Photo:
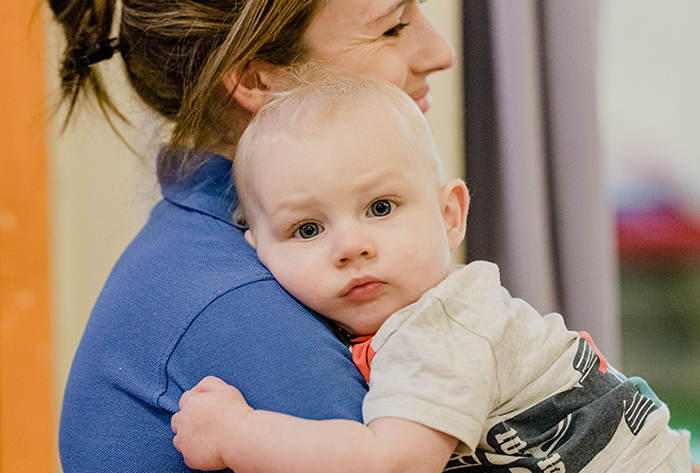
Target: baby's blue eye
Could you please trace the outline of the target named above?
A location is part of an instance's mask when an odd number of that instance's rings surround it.
[[[319,234],[323,232],[323,227],[316,223],[310,222],[301,225],[296,229],[295,236],[304,239],[308,239],[313,238]]]
[[[372,203],[369,210],[368,214],[375,217],[382,217],[388,215],[392,211],[396,204],[392,204],[389,200],[382,199]]]

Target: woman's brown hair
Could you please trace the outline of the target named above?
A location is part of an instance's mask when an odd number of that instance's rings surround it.
[[[81,97],[95,99],[103,113],[120,115],[119,110],[107,93],[99,68],[86,66],[79,59],[94,50],[95,46],[110,39],[115,16],[119,17],[116,36],[130,85],[146,104],[174,124],[168,152],[160,158],[158,172],[161,177],[180,177],[193,171],[206,159],[204,153],[195,152],[213,143],[221,132],[217,125],[223,97],[217,93],[221,88],[224,75],[233,72],[239,76],[251,60],[258,59],[277,66],[289,66],[305,54],[302,37],[323,0],[122,0],[120,11],[116,0],[49,0],[50,5],[68,40],[60,71],[63,98],[69,105],[68,121]]]

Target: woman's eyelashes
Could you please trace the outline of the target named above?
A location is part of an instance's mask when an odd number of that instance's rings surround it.
[[[408,24],[410,23],[399,23],[382,34],[384,35],[383,36],[392,38],[396,38],[400,36],[403,29],[410,25]]]

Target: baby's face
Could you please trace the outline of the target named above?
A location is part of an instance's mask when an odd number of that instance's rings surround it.
[[[377,119],[367,110],[350,120],[328,126],[322,134],[304,140],[303,144],[278,143],[267,146],[254,159],[250,167],[251,179],[249,213],[254,214],[251,230],[246,236],[256,249],[261,260],[284,287],[305,305],[334,320],[353,335],[374,333],[393,312],[418,300],[423,293],[441,281],[448,273],[450,247],[442,214],[442,187],[436,177],[432,177],[421,159],[412,156],[409,138],[397,136],[397,127]]]

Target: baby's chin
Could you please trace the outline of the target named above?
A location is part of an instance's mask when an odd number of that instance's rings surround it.
[[[370,322],[354,324],[347,326],[339,325],[354,338],[374,335],[381,327],[386,320],[391,316],[393,312],[381,316]]]
[[[341,329],[345,331],[352,339],[360,338],[369,336],[373,336],[379,329],[374,330],[370,330],[365,327],[354,327],[341,326],[339,325]]]
[[[339,305],[332,307],[325,306],[325,310],[315,310],[319,313],[324,315],[329,319],[335,321],[336,325],[349,334],[354,337],[370,335],[374,335],[389,318],[398,311],[415,302],[412,298],[405,295],[399,298],[395,294],[387,293],[372,301],[356,305],[348,304]],[[415,298],[417,301],[420,297]]]

